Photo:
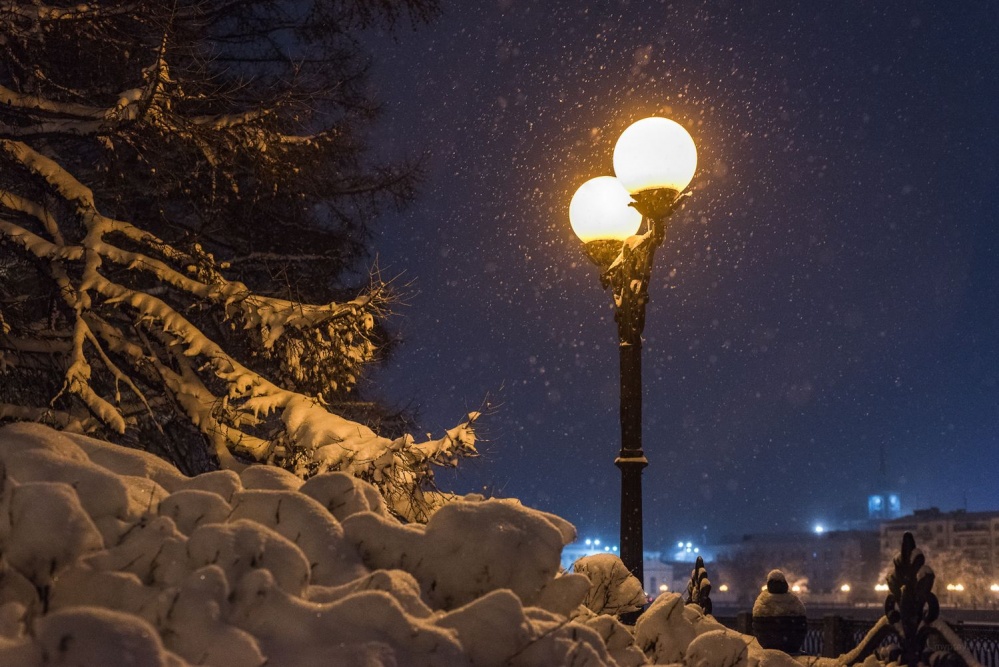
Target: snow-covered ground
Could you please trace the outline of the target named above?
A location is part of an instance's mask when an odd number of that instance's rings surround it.
[[[615,556],[597,555],[579,563],[575,573],[559,572],[561,548],[576,538],[573,526],[558,517],[521,506],[515,501],[471,498],[442,507],[426,525],[402,523],[391,516],[375,487],[343,473],[326,473],[304,481],[276,467],[252,466],[242,472],[220,471],[189,478],[152,455],[31,423],[0,428],[0,665],[163,666],[201,665],[294,667],[298,666],[481,665],[593,666],[685,663],[689,667],[802,667],[785,653],[763,650],[753,639],[728,630],[676,595],[659,596],[631,630],[611,614],[632,610],[644,593]]]

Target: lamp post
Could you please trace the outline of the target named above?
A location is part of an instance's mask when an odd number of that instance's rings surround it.
[[[614,462],[622,474],[620,518],[620,552],[623,563],[644,585],[641,475],[648,462],[642,446],[642,399],[641,352],[649,281],[655,252],[664,240],[668,219],[680,202],[696,168],[696,147],[683,127],[671,120],[653,117],[638,121],[623,132],[614,149],[613,161],[616,177],[603,176],[587,181],[575,193],[569,207],[570,222],[591,260],[600,268],[601,285],[612,290],[619,341],[620,365],[620,407],[621,449]]]

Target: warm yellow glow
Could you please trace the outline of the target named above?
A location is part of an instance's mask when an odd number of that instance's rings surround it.
[[[729,588],[727,584],[721,584],[719,588],[719,592],[726,592],[730,589]]]
[[[796,593],[801,592],[801,586],[797,584],[794,584],[791,588],[792,592]]]
[[[599,240],[618,240],[622,241],[636,233],[641,225],[642,215],[628,204],[633,200],[618,179],[608,176],[602,176],[587,181],[576,191],[570,203],[569,212],[570,222],[573,230],[584,243]]]
[[[880,592],[889,590],[889,588],[887,584],[883,583],[880,583],[875,585],[874,590]]]
[[[849,584],[848,583],[844,583],[840,588],[841,592],[847,593],[850,592],[851,588]]]
[[[652,117],[638,121],[630,126],[623,132],[614,149],[613,162],[615,173],[627,189],[633,193],[651,189],[670,188],[680,192],[688,186],[696,170],[697,159],[696,148],[692,139],[685,129],[674,121],[664,118]]]
[[[669,589],[668,585],[664,584],[663,584],[659,586],[659,591],[662,592],[667,592]]]
[[[954,590],[960,592],[964,591],[965,589],[964,585],[960,583],[959,583],[955,585],[954,586]]]
[[[999,583],[995,583],[991,584],[990,589],[993,592],[999,592]]]

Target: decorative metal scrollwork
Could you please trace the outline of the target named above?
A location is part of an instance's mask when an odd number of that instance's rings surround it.
[[[929,661],[925,654],[928,636],[932,631],[932,625],[939,615],[939,602],[932,590],[935,576],[932,569],[926,564],[924,554],[917,548],[913,535],[907,531],[903,536],[901,550],[894,559],[893,566],[887,577],[889,592],[885,601],[885,616],[899,638],[899,644],[892,648],[891,660],[913,667],[922,662],[927,665]]]
[[[703,558],[698,556],[687,587],[686,604],[698,604],[706,615],[712,613],[712,601],[710,600],[711,584],[704,566]]]

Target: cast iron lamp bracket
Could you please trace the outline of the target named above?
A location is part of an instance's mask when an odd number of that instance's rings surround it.
[[[664,188],[643,191],[633,195],[634,202],[630,205],[641,213],[648,228],[644,234],[633,236],[625,241],[619,255],[601,275],[601,282],[604,288],[611,288],[615,307],[615,314],[621,345],[640,345],[645,323],[645,312],[648,301],[648,289],[655,253],[664,241],[670,216],[681,207],[682,200],[689,196],[689,192],[679,193],[674,189]]]

